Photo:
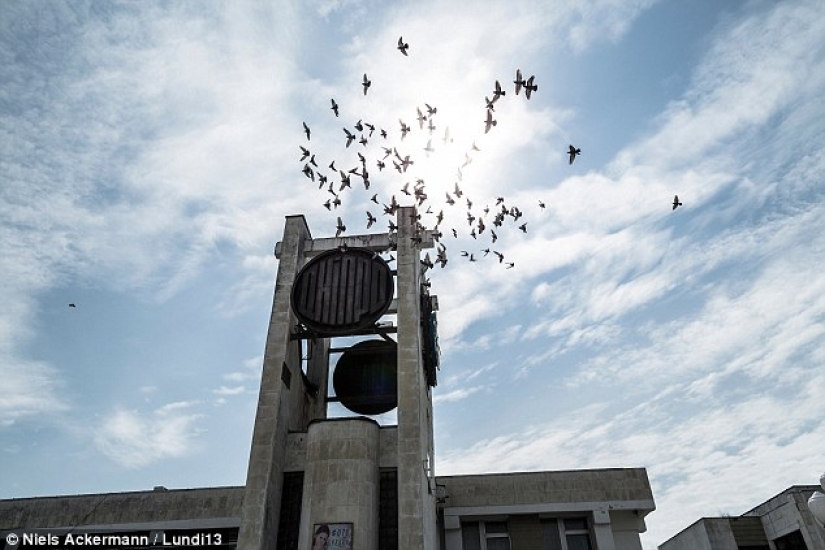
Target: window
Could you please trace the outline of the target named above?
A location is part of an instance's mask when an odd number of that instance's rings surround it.
[[[567,550],[592,550],[589,531],[586,518],[567,518],[563,520],[565,539],[567,546]]]
[[[775,545],[777,550],[807,550],[807,546],[799,529],[774,540]]]
[[[542,536],[544,547],[550,550],[593,550],[593,548],[587,518],[549,518],[541,520]]]
[[[511,546],[509,534],[508,526],[506,521],[482,521],[478,522],[466,522],[462,523],[462,530],[463,550],[511,550]]]
[[[482,546],[482,550],[510,550],[510,542],[508,530],[508,526],[506,521],[498,521],[494,522],[482,522],[482,532],[485,539],[486,546]]]
[[[379,474],[379,518],[378,522],[379,534],[379,547],[382,550],[396,550],[398,547],[398,488],[397,469],[390,470],[381,470]]]
[[[299,530],[303,489],[304,473],[300,472],[284,472],[283,479],[277,546],[277,550],[292,550],[298,548],[298,536]]]

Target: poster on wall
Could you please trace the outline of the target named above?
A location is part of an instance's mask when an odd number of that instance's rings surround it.
[[[353,523],[324,523],[314,525],[311,550],[352,550],[352,539]]]

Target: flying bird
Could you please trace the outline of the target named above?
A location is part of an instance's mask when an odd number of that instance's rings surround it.
[[[569,155],[569,165],[573,163],[576,157],[576,156],[581,154],[581,149],[575,147],[571,144],[568,151]]]
[[[355,135],[350,132],[347,128],[342,129],[345,133],[347,138],[346,147],[349,147],[354,139],[355,139]]]
[[[76,308],[77,307],[75,303],[70,303],[69,302],[68,307],[72,308]]]
[[[308,140],[310,140],[310,130],[306,123],[304,121],[303,124],[303,128]]]
[[[399,119],[399,122],[401,126],[401,130],[402,140],[405,138],[406,134],[410,131],[410,127],[405,124],[404,122]]]
[[[337,103],[336,103],[334,99],[331,99],[331,109],[334,113],[337,118],[339,115],[339,107]]]
[[[368,88],[371,86],[371,82],[368,78],[366,72],[363,76],[363,80],[362,82],[364,95],[366,96]]]
[[[367,229],[369,229],[377,220],[373,214],[368,211],[366,212],[367,216]]]
[[[431,107],[429,104],[425,103],[425,106],[429,116],[436,114],[437,110],[437,108],[435,107]]]
[[[346,231],[346,227],[343,222],[341,217],[339,215],[337,219],[336,233],[336,237],[341,236],[339,235],[345,231]]]
[[[497,125],[497,121],[492,118],[492,112],[491,110],[487,110],[487,117],[485,121],[485,134],[489,132],[489,131],[492,127]]]
[[[525,95],[528,100],[530,99],[532,92],[536,92],[538,88],[538,85],[534,84],[534,76],[530,76],[524,84],[525,91]]]
[[[683,205],[683,203],[679,201],[678,195],[675,195],[673,201],[672,211],[673,210],[674,210],[678,207]]]
[[[423,129],[423,125],[427,118],[422,112],[419,107],[416,107],[417,113],[417,121],[418,119],[420,129]]]
[[[506,92],[502,90],[501,86],[498,80],[496,80],[495,85],[495,89],[493,93],[494,97],[493,101],[497,101],[499,97],[506,95]]]
[[[302,152],[302,155],[300,161],[304,161],[304,160],[311,155],[310,151],[302,146],[299,146]]]
[[[525,82],[522,77],[522,75],[520,69],[517,69],[516,74],[516,80],[514,80],[515,88],[515,95],[519,95],[521,88],[525,83]]]
[[[407,49],[408,51],[409,45],[409,44],[403,42],[403,37],[399,37],[398,42],[397,48],[403,55],[408,56]]]

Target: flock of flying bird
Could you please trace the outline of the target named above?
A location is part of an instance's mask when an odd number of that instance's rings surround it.
[[[309,147],[312,133],[305,121],[302,125],[308,145],[300,145],[302,173],[328,195],[323,205],[330,212],[341,206],[343,193],[353,185],[353,178],[358,178],[366,191],[370,190],[373,165],[378,172],[395,170],[403,179],[415,162],[410,155],[398,151],[407,135],[413,131],[414,123],[409,125],[399,118],[400,143],[396,146],[390,144],[390,132],[360,118],[352,127],[343,127],[344,147],[348,149],[357,142],[365,152],[373,141],[380,140],[383,156],[368,162],[367,158],[360,150],[356,151],[359,164],[349,169],[337,165],[334,160],[325,168],[321,166]],[[446,193],[443,204],[448,208],[457,208],[459,204],[466,204],[466,229],[473,239],[489,238],[490,245],[477,252],[461,251],[461,256],[472,262],[478,261],[477,254],[490,255],[506,268],[514,267],[514,262],[506,261],[503,253],[492,248],[499,238],[497,232],[506,223],[515,225],[523,233],[527,233],[527,222],[522,220],[523,213],[516,205],[507,205],[504,197],[497,197],[493,206],[476,204],[477,209],[473,210],[474,203],[461,187],[462,169],[472,162],[472,154],[480,150],[474,142],[465,154],[464,162],[457,170],[453,190]],[[426,270],[437,264],[444,268],[447,263],[447,248],[443,240],[445,233],[457,239],[460,231],[453,227],[446,233],[440,229],[445,216],[443,207],[439,206],[437,213],[434,199],[429,196],[425,181],[420,177],[404,183],[398,190],[398,195],[408,197],[418,206],[418,228],[423,231],[422,215],[435,220],[431,228],[437,244],[437,255],[434,263],[428,253],[422,261]],[[377,206],[366,209],[366,229],[370,228],[379,221],[373,211],[392,217],[387,225],[390,232],[397,231],[393,218],[400,205],[395,193],[387,200],[380,200],[376,192],[369,200]],[[419,131],[428,131],[427,145],[422,149],[428,155],[436,150],[433,145],[437,107],[424,103],[424,110],[416,106],[416,120]],[[483,121],[485,134],[498,124],[494,117],[496,103],[507,93],[496,79],[490,98],[484,97],[486,116]],[[516,70],[514,94],[519,96],[522,91],[527,100],[539,89],[533,75],[525,79],[520,70]],[[568,161],[571,166],[582,150],[570,144],[567,151]],[[348,230],[342,217],[337,216],[336,237]],[[372,83],[368,75],[364,74],[361,82],[363,94],[367,95]],[[409,44],[399,37],[397,47],[401,54],[408,56]],[[330,107],[335,117],[340,117],[340,107],[333,98]],[[447,128],[442,139],[444,145],[453,141]],[[682,204],[676,195],[673,201],[673,211]],[[539,199],[538,204],[542,210],[546,205]]]

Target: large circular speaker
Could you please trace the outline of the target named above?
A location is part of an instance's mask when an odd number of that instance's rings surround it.
[[[394,287],[392,272],[386,262],[378,254],[362,249],[349,248],[327,251],[310,260],[297,275],[291,294],[291,304],[296,317],[310,330],[322,334],[339,335],[352,333],[373,325],[385,314],[392,302]]]
[[[367,340],[355,344],[342,354],[336,365],[333,377],[333,386],[336,396],[345,407],[358,414],[375,415],[390,411],[397,406],[397,345],[383,340]]]

